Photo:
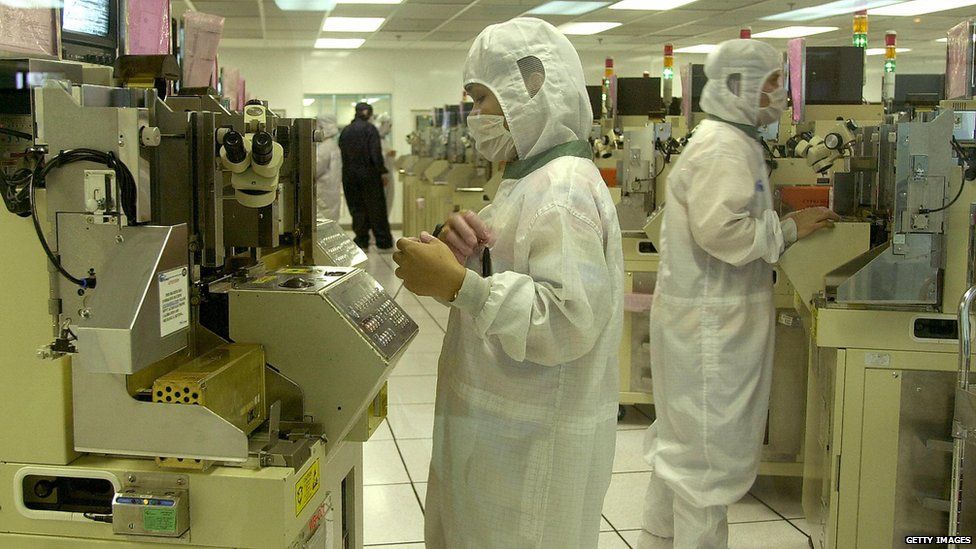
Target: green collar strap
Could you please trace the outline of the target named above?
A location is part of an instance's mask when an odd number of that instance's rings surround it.
[[[521,179],[555,159],[566,156],[584,158],[592,160],[593,152],[589,142],[585,140],[578,140],[565,143],[556,146],[544,152],[524,160],[517,160],[506,164],[503,174],[503,179]]]
[[[758,128],[748,125],[729,121],[714,115],[709,115],[708,119],[724,123],[732,126],[740,130],[750,137],[757,141],[760,141],[760,137]]]

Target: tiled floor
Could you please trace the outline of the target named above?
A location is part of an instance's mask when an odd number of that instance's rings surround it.
[[[418,298],[403,288],[394,274],[395,266],[390,255],[381,255],[371,251],[368,270],[420,326],[420,332],[394,370],[389,381],[389,419],[365,445],[365,545],[375,549],[423,549],[423,509],[431,450],[437,363],[448,315],[447,308],[428,298]],[[805,532],[810,527],[802,517],[799,479],[761,477],[747,496],[729,509],[730,547],[744,549],[761,548],[804,549],[810,546]],[[622,549],[635,547],[641,523],[641,511],[648,470],[640,455],[644,430],[650,423],[649,409],[630,407],[626,416],[619,424],[612,482],[605,500],[599,549]]]

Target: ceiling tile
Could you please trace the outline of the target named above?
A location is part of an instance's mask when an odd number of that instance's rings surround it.
[[[389,32],[396,32],[400,31],[411,32],[426,32],[432,30],[444,22],[442,19],[404,19],[397,17],[393,17],[384,24],[382,30]]]

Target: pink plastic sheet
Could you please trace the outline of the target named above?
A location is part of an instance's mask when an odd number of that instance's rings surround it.
[[[787,47],[789,78],[790,93],[792,104],[792,118],[794,123],[798,123],[802,121],[805,107],[805,39],[801,38],[797,38],[789,41]]]
[[[653,302],[653,294],[637,293],[624,293],[624,309],[626,312],[637,313],[643,313],[651,310]]]
[[[223,17],[196,12],[189,12],[184,15],[184,30],[185,40],[183,65],[183,87],[205,87],[211,82],[215,61],[224,23]]]
[[[946,98],[951,99],[966,99],[972,96],[974,80],[974,48],[973,27],[976,23],[976,19],[962,22],[948,31],[946,77]]]
[[[59,58],[59,43],[56,28],[56,11],[52,9],[38,8],[16,8],[0,4],[0,57],[18,57],[26,55],[38,57]]]
[[[131,55],[160,55],[169,54],[171,49],[170,0],[127,0],[126,18],[127,46],[126,52]]]

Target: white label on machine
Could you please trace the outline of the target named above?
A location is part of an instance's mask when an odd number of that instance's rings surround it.
[[[171,334],[189,326],[189,299],[188,270],[185,266],[159,274],[160,337],[165,337]]]
[[[891,358],[889,354],[885,353],[865,353],[865,366],[873,366],[886,367],[890,366]]]

